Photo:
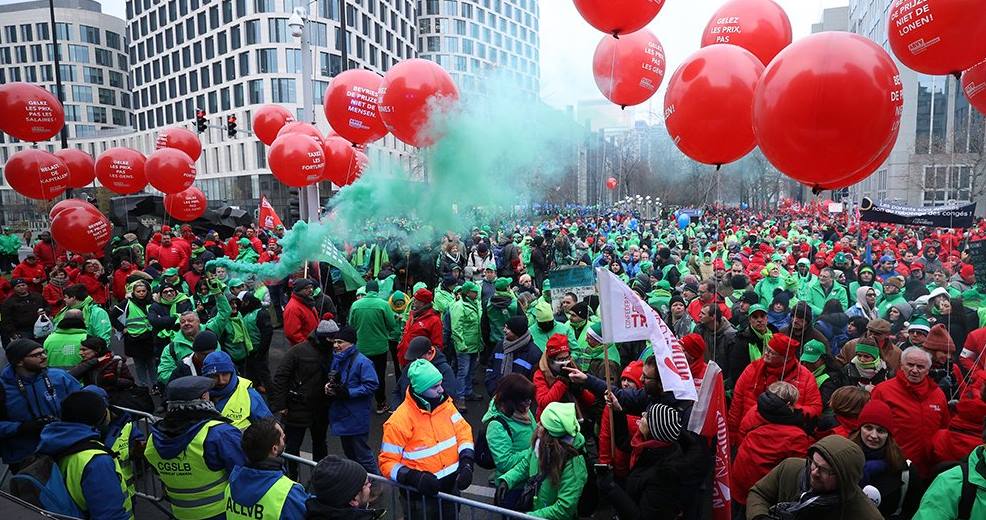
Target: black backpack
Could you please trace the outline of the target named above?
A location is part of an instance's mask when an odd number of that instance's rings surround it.
[[[976,500],[976,496],[978,490],[976,486],[970,482],[969,475],[969,460],[967,459],[960,463],[962,475],[962,487],[957,509],[957,520],[972,520],[972,509]],[[982,448],[979,448],[981,457],[983,455]]]
[[[486,436],[489,423],[495,421],[501,424],[512,439],[512,431],[504,417],[499,415],[494,415],[491,419],[482,422],[481,426],[474,436],[474,443],[475,463],[480,467],[486,469],[495,469],[496,465],[489,447]]]

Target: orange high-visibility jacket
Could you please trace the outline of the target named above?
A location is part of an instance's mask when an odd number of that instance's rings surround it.
[[[396,481],[401,467],[433,473],[440,479],[455,473],[458,469],[460,455],[467,451],[469,457],[473,457],[474,443],[470,425],[457,411],[451,399],[447,399],[431,412],[424,410],[414,401],[409,387],[404,401],[384,424],[381,450],[379,456],[379,463],[382,474]]]

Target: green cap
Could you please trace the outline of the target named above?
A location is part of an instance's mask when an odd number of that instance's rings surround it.
[[[494,285],[496,291],[504,291],[508,290],[511,283],[512,279],[508,277],[500,277],[495,280]]]
[[[166,269],[165,269],[163,273],[163,276],[168,277],[174,276],[178,276],[179,274],[178,269],[173,267],[170,268]]]
[[[547,323],[553,321],[554,317],[551,306],[550,304],[544,301],[540,301],[535,307],[534,315],[537,322]]]
[[[481,292],[480,288],[475,282],[471,281],[467,281],[462,284],[460,289],[462,293],[475,292]]]
[[[442,376],[439,370],[429,361],[420,358],[412,361],[408,369],[408,378],[413,392],[420,395],[421,394],[437,384],[442,382]]]
[[[759,304],[749,306],[748,315],[751,316],[756,312],[762,312],[767,315],[767,310],[764,306]]]
[[[839,263],[838,264],[844,263],[848,261],[847,256],[842,252],[837,252],[833,258],[833,264]]]
[[[926,333],[930,333],[930,323],[923,317],[919,316],[912,320],[908,328],[908,333],[912,330],[916,330],[923,331]]]
[[[542,291],[547,291],[551,290],[551,286],[550,281],[549,279],[545,279],[542,285]]]
[[[365,296],[367,292],[366,286],[365,285],[360,287],[356,290],[355,294],[361,296]]]
[[[553,402],[547,405],[540,416],[541,425],[554,437],[574,436],[579,433],[579,425],[574,403]]]
[[[666,280],[662,279],[656,283],[657,287],[661,288],[667,291],[671,291],[671,287],[670,283]]]
[[[244,281],[242,279],[238,278],[234,278],[229,280],[228,285],[230,287],[235,287],[245,285]]]
[[[813,363],[819,360],[825,352],[825,346],[822,342],[813,339],[805,343],[802,348],[802,353],[800,360],[803,362]]]

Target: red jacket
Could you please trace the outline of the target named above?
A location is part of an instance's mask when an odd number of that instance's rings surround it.
[[[443,349],[443,325],[441,317],[435,312],[433,308],[429,307],[418,314],[413,314],[407,319],[402,336],[397,348],[398,354],[398,361],[401,367],[405,367],[408,363],[405,356],[410,340],[418,336],[428,337],[433,345],[440,349]]]
[[[0,277],[0,304],[2,304],[9,296],[13,294],[13,288],[8,279],[4,277]]]
[[[149,265],[152,259],[159,259],[159,254],[161,247],[161,237],[160,233],[156,233],[148,243],[145,249],[145,264]]]
[[[93,275],[84,271],[77,277],[77,283],[84,285],[89,293],[94,303],[105,306],[108,299],[108,288]]]
[[[194,292],[198,283],[203,275],[190,270],[183,275],[183,280],[187,283],[190,291]]]
[[[753,362],[745,368],[735,384],[733,397],[728,413],[728,423],[730,443],[735,446],[739,443],[739,431],[742,420],[750,410],[755,410],[757,406],[757,398],[771,384],[779,380],[780,372],[768,370],[762,358]],[[820,416],[824,406],[813,373],[798,362],[794,356],[788,366],[784,371],[784,380],[797,388],[799,392],[797,408],[801,409],[806,418]]]
[[[741,504],[746,504],[748,492],[758,481],[769,473],[775,466],[788,457],[804,457],[813,441],[802,428],[796,426],[770,423],[755,409],[751,409],[740,425],[741,442],[732,466],[731,487],[733,498]]]
[[[930,472],[936,462],[933,457],[929,441],[938,430],[946,428],[949,421],[948,405],[944,394],[934,381],[926,377],[922,383],[915,385],[906,380],[904,371],[898,371],[895,377],[877,385],[871,393],[872,398],[884,401],[891,409],[895,426],[891,432],[907,458],[913,462],[918,473],[923,476],[930,476]]]
[[[938,430],[932,438],[932,459],[935,463],[962,460],[971,453],[973,449],[983,443],[983,426],[986,415],[986,405],[977,394],[976,398],[962,399],[956,404],[956,415],[952,417],[947,428]]]
[[[609,405],[606,405],[603,412],[599,435],[599,463],[611,465],[613,469],[613,474],[618,477],[626,477],[629,472],[630,466],[630,457],[631,453],[623,450],[617,446],[615,452],[611,453],[611,438],[613,434],[609,419]],[[625,415],[625,418],[630,439],[635,438],[639,429],[637,423],[641,416]],[[619,417],[618,414],[613,417]]]
[[[116,269],[113,274],[112,287],[112,291],[113,295],[116,300],[123,300],[126,296],[126,278],[137,270],[136,266],[131,266],[131,269],[126,271],[120,268]]]
[[[536,391],[536,399],[538,407],[536,417],[539,421],[541,413],[548,404],[555,402],[561,402],[567,392],[569,392],[569,386],[567,382],[560,378],[555,378],[553,383],[549,386],[542,369],[537,369],[534,374],[534,380]],[[576,404],[583,409],[587,409],[592,406],[595,401],[595,396],[589,391],[584,388],[575,396],[578,402]]]
[[[49,308],[50,316],[54,316],[58,314],[64,306],[63,295],[64,297],[63,288],[47,282],[42,292],[42,296]]]
[[[702,308],[708,305],[708,303],[703,303],[700,298],[696,298],[687,306],[687,311],[694,321],[697,323],[699,322],[700,313]],[[732,313],[730,309],[722,300],[717,301],[720,310],[724,318],[728,320],[732,318]]]
[[[828,430],[816,430],[814,435],[817,440],[819,440],[830,435],[837,435],[848,438],[856,431],[858,430],[860,426],[858,418],[849,418],[835,414],[834,417],[838,423],[836,426]]]
[[[38,258],[39,262],[46,270],[50,270],[54,266],[59,255],[64,254],[64,250],[53,243],[40,241],[34,246],[33,251]]]
[[[43,282],[47,280],[46,272],[44,267],[40,262],[30,265],[25,261],[22,261],[11,271],[11,279],[22,278],[33,291],[40,293],[43,289]],[[37,283],[33,282],[36,279],[41,280]]]
[[[968,371],[974,370],[978,372],[982,372],[986,371],[986,355],[983,355],[984,348],[986,348],[986,327],[975,329],[968,334],[964,343],[959,360],[959,364],[963,370]],[[986,373],[982,373],[979,377],[986,377]]]
[[[314,309],[303,301],[296,295],[292,294],[283,312],[283,330],[286,338],[292,346],[304,342],[317,327],[319,321]]]
[[[188,260],[188,256],[182,248],[173,244],[170,246],[160,246],[157,258],[162,268],[163,269],[176,268],[183,272],[187,270]]]
[[[235,235],[228,239],[226,243],[224,248],[226,256],[232,259],[237,258],[239,252],[239,248],[238,241],[241,236]]]

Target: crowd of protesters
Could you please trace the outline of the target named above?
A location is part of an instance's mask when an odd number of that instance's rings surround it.
[[[685,226],[670,213],[648,221],[633,213],[571,208],[446,233],[430,244],[408,244],[393,236],[344,246],[351,263],[365,278],[366,286],[350,293],[338,268],[313,262],[284,280],[240,278],[208,263],[223,256],[243,263],[279,262],[282,230],[237,229],[230,239],[164,226],[144,245],[132,233],[116,238],[103,256],[68,256],[44,233],[16,257],[4,256],[0,284],[0,332],[8,365],[0,375],[4,396],[0,419],[0,455],[13,472],[30,471],[41,455],[72,461],[62,471],[78,472],[68,492],[79,509],[90,518],[132,518],[131,457],[145,456],[167,487],[172,512],[179,518],[251,518],[274,507],[280,518],[373,518],[381,489],[366,478],[378,474],[406,487],[401,511],[407,519],[455,515],[455,503],[435,499],[439,492],[458,494],[475,484],[489,486],[498,506],[553,520],[586,517],[597,511],[626,518],[711,519],[715,513],[715,441],[688,428],[694,404],[666,391],[648,341],[606,344],[598,298],[551,289],[550,272],[575,266],[608,269],[662,317],[678,339],[697,385],[713,361],[721,370],[728,407],[725,423],[731,460],[729,503],[735,518],[765,519],[861,518],[986,518],[986,391],[986,294],[977,282],[969,245],[986,237],[986,222],[965,230],[853,223],[816,205],[784,204],[768,215],[734,209],[708,209]],[[281,453],[298,454],[307,433],[318,465],[307,490],[296,483],[298,468],[281,460]],[[164,414],[145,440],[111,404]],[[277,327],[289,346],[276,367],[267,359]],[[370,445],[371,415],[385,416],[381,446]],[[100,493],[92,482],[117,474],[120,492]],[[115,458],[105,458],[76,449],[81,442],[97,443]],[[328,455],[327,435],[339,437],[343,454]],[[488,482],[473,479],[476,466],[491,470]]]

